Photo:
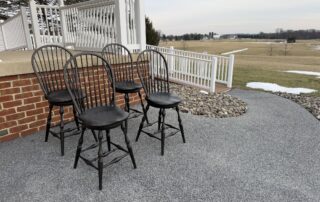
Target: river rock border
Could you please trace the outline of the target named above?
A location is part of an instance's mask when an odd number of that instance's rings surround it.
[[[207,117],[222,118],[237,117],[247,112],[247,104],[241,100],[226,93],[219,93],[209,94],[204,92],[206,91],[201,91],[200,89],[184,85],[180,85],[171,83],[170,86],[172,92],[180,96],[184,100],[180,105],[181,112],[186,113],[190,113],[194,115],[198,115]]]

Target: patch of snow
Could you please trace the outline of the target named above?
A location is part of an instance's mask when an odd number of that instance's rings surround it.
[[[317,45],[317,47],[316,45],[314,49],[320,51],[320,45]]]
[[[309,93],[317,92],[317,90],[305,88],[292,88],[281,86],[277,84],[273,83],[257,82],[251,82],[246,84],[247,87],[255,89],[261,89],[266,91],[277,92],[281,92],[294,94]]]
[[[304,75],[317,76],[319,79],[320,77],[320,72],[307,71],[303,71],[289,70],[291,71],[286,71],[284,72],[291,73],[300,74]]]
[[[201,90],[200,89],[200,93],[208,95],[209,93],[207,91]]]

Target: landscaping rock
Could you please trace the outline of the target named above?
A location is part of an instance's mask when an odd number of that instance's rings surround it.
[[[236,117],[244,114],[247,110],[247,104],[241,100],[225,93],[221,93],[207,94],[200,90],[200,89],[188,86],[175,84],[171,83],[170,86],[172,92],[180,96],[184,100],[180,105],[181,112],[185,113],[189,113],[202,116],[220,118]]]
[[[276,92],[275,94],[284,98],[289,99],[299,104],[305,108],[311,113],[319,120],[320,120],[320,97],[309,95],[304,94],[298,95],[293,94]]]

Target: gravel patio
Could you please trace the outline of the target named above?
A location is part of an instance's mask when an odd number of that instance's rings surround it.
[[[140,119],[129,120],[129,136],[132,142],[138,168],[134,170],[129,158],[125,158],[121,162],[106,169],[104,173],[104,187],[102,191],[98,191],[97,172],[80,161],[77,170],[72,169],[78,136],[66,140],[66,155],[62,158],[59,153],[59,141],[50,136],[48,144],[44,142],[44,132],[0,144],[0,201],[124,201],[301,201],[320,201],[320,125],[318,120],[302,107],[291,101],[272,94],[252,91],[232,90],[230,94],[243,100],[249,105],[247,113],[239,117],[222,119],[208,118],[187,114],[182,114],[187,142],[183,144],[180,135],[172,137],[166,141],[166,151],[165,156],[160,156],[160,143],[142,134],[138,144],[133,141],[137,132]],[[118,130],[111,132],[111,137],[115,140],[122,138]],[[174,112],[168,112],[168,121],[176,122],[176,118]],[[93,142],[92,135],[87,135],[85,142]],[[150,117],[157,117],[157,111],[151,111]]]

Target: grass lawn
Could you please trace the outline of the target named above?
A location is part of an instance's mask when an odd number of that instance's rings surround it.
[[[256,40],[218,40],[214,41],[186,41],[162,42],[159,46],[173,46],[178,49],[200,52],[207,52],[213,54],[220,54],[222,53],[240,49],[248,48],[248,51],[241,52],[236,54],[236,57],[234,73],[234,82],[233,86],[246,89],[246,82],[269,82],[276,83],[283,86],[290,87],[301,87],[314,89],[319,91],[315,95],[320,96],[320,79],[313,76],[309,76],[287,73],[282,71],[290,70],[313,71],[320,72],[320,50],[316,50],[316,46],[320,46],[320,40],[308,40],[298,41],[294,44],[287,44],[287,50],[285,50],[285,43],[269,43],[268,41]]]

